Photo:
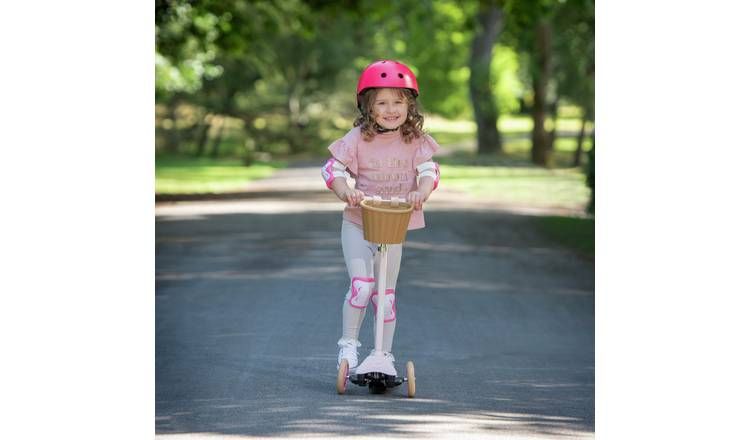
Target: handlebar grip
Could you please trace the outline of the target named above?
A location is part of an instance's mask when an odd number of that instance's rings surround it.
[[[378,196],[365,196],[364,199],[366,201],[373,201],[377,203],[384,202],[389,202],[394,205],[398,205],[396,204],[400,202],[403,203],[407,203],[406,199],[395,197],[388,199],[384,199]]]

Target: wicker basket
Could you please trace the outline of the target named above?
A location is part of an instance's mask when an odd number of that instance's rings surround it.
[[[399,202],[395,206],[389,201],[378,202],[369,200],[361,201],[364,227],[364,236],[366,241],[382,244],[399,244],[405,241],[408,226],[413,209],[413,205],[409,203]]]

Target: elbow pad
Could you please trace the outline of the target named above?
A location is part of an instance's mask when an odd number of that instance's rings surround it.
[[[419,184],[420,179],[424,177],[432,177],[434,180],[433,190],[437,188],[440,177],[440,173],[438,164],[432,161],[428,161],[421,164],[417,167],[417,174],[418,172],[417,180],[417,184]]]
[[[331,189],[332,184],[333,180],[337,177],[344,177],[345,179],[350,177],[349,173],[346,170],[346,166],[334,158],[330,158],[323,166],[321,169],[321,174],[328,188]]]

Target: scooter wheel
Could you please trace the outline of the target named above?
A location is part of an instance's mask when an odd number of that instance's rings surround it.
[[[412,361],[408,361],[406,365],[407,389],[407,397],[411,398],[415,397],[416,393],[416,384],[414,363]]]
[[[378,381],[373,381],[375,382],[370,382],[369,387],[370,392],[373,394],[383,394],[386,392],[387,388],[386,384],[382,382]]]
[[[348,379],[348,375],[349,369],[348,362],[346,359],[342,359],[338,372],[336,388],[339,395],[344,394],[346,389]]]

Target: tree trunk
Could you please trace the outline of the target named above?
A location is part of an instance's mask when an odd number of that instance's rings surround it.
[[[585,135],[585,130],[587,119],[587,115],[588,114],[584,113],[581,119],[581,127],[579,133],[577,137],[577,145],[574,157],[573,166],[576,167],[580,166],[581,162],[581,157],[583,149],[583,143]]]
[[[502,138],[497,128],[498,114],[493,95],[490,80],[490,69],[492,57],[492,49],[501,29],[502,11],[498,6],[491,2],[482,0],[477,17],[478,28],[471,47],[470,71],[470,92],[477,128],[478,154],[488,154],[502,152]]]
[[[288,123],[287,130],[285,135],[289,148],[291,154],[298,154],[303,150],[304,146],[302,141],[305,125],[301,121],[301,104],[299,96],[292,91],[289,96],[287,105],[288,117]]]
[[[167,104],[168,112],[168,118],[171,122],[171,126],[165,130],[165,150],[172,154],[178,153],[180,144],[180,134],[177,125],[177,108],[181,102],[174,96]]]
[[[551,113],[550,117],[553,122],[552,130],[549,132],[547,150],[551,155],[554,150],[554,146],[556,139],[556,135],[558,119],[558,113],[559,103],[560,99],[558,94],[555,99],[551,106]]]
[[[204,154],[208,139],[208,134],[210,129],[212,125],[213,115],[209,114],[204,119],[199,128],[197,143],[197,146],[195,154],[196,157],[200,157]]]
[[[218,130],[217,134],[214,138],[210,155],[213,158],[217,158],[219,155],[219,151],[224,129],[224,117],[218,117]]]
[[[535,65],[533,69],[533,80],[534,100],[532,113],[534,126],[533,125],[531,159],[533,163],[544,166],[549,166],[548,134],[545,129],[546,105],[546,101],[547,87],[550,75],[551,39],[551,29],[548,21],[542,20],[538,24],[535,30],[536,36],[536,54],[534,55]]]
[[[592,129],[591,138],[591,148],[588,152],[588,159],[586,179],[587,186],[591,189],[590,197],[589,202],[587,208],[587,212],[593,215],[595,212],[595,150],[594,152],[595,144],[595,139],[594,132]]]

